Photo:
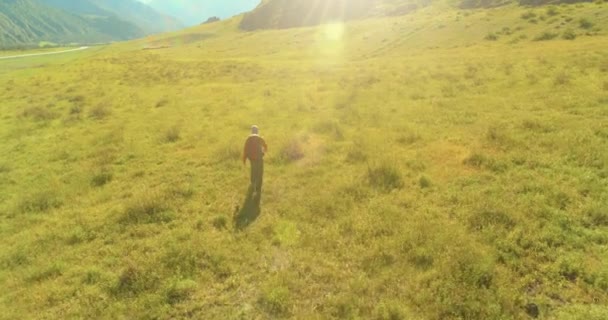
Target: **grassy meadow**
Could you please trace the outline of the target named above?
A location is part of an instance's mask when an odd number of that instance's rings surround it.
[[[0,319],[179,319],[607,319],[608,311],[608,3],[597,3],[533,8],[508,7],[486,10],[425,9],[410,15],[298,29],[238,32],[238,18],[154,37],[62,55],[0,61],[0,308]],[[264,190],[259,207],[248,193],[249,171],[239,163],[243,144],[252,124],[257,124],[269,145]]]

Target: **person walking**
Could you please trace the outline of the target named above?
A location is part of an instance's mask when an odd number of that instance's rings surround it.
[[[248,158],[251,164],[251,187],[255,195],[261,193],[263,181],[264,167],[263,158],[268,149],[266,142],[259,134],[259,129],[255,124],[251,129],[251,133],[246,140],[242,160],[245,166]]]

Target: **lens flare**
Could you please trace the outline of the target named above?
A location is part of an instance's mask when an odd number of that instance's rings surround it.
[[[336,23],[331,23],[326,25],[324,29],[325,29],[325,35],[328,41],[341,41],[344,34],[344,24],[339,22],[334,22]]]

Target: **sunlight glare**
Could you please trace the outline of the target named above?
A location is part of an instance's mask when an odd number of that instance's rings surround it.
[[[331,23],[326,25],[325,28],[325,35],[327,39],[328,40],[333,41],[337,41],[342,40],[342,38],[344,34],[344,24],[340,22],[334,22],[336,23]]]

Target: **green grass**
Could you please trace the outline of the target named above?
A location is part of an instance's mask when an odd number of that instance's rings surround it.
[[[166,35],[63,55],[0,62],[0,252],[0,319],[61,318],[349,319],[525,319],[537,311],[541,319],[602,319],[607,318],[608,204],[607,55],[608,6],[591,4],[557,6],[558,14],[549,17],[546,8],[507,7],[484,10],[423,10],[411,15],[300,29],[238,32],[238,18]],[[269,146],[263,196],[257,199],[248,193],[249,173],[238,160],[251,124],[258,124]],[[577,33],[576,39],[533,40],[545,31],[559,33],[568,29]],[[520,17],[529,10],[548,17],[532,25]],[[573,18],[558,30],[549,20],[563,15]],[[590,31],[579,28],[579,20],[586,17],[595,24]],[[170,44],[166,49],[144,50],[149,42]],[[496,41],[483,40],[488,32],[501,33]]]

